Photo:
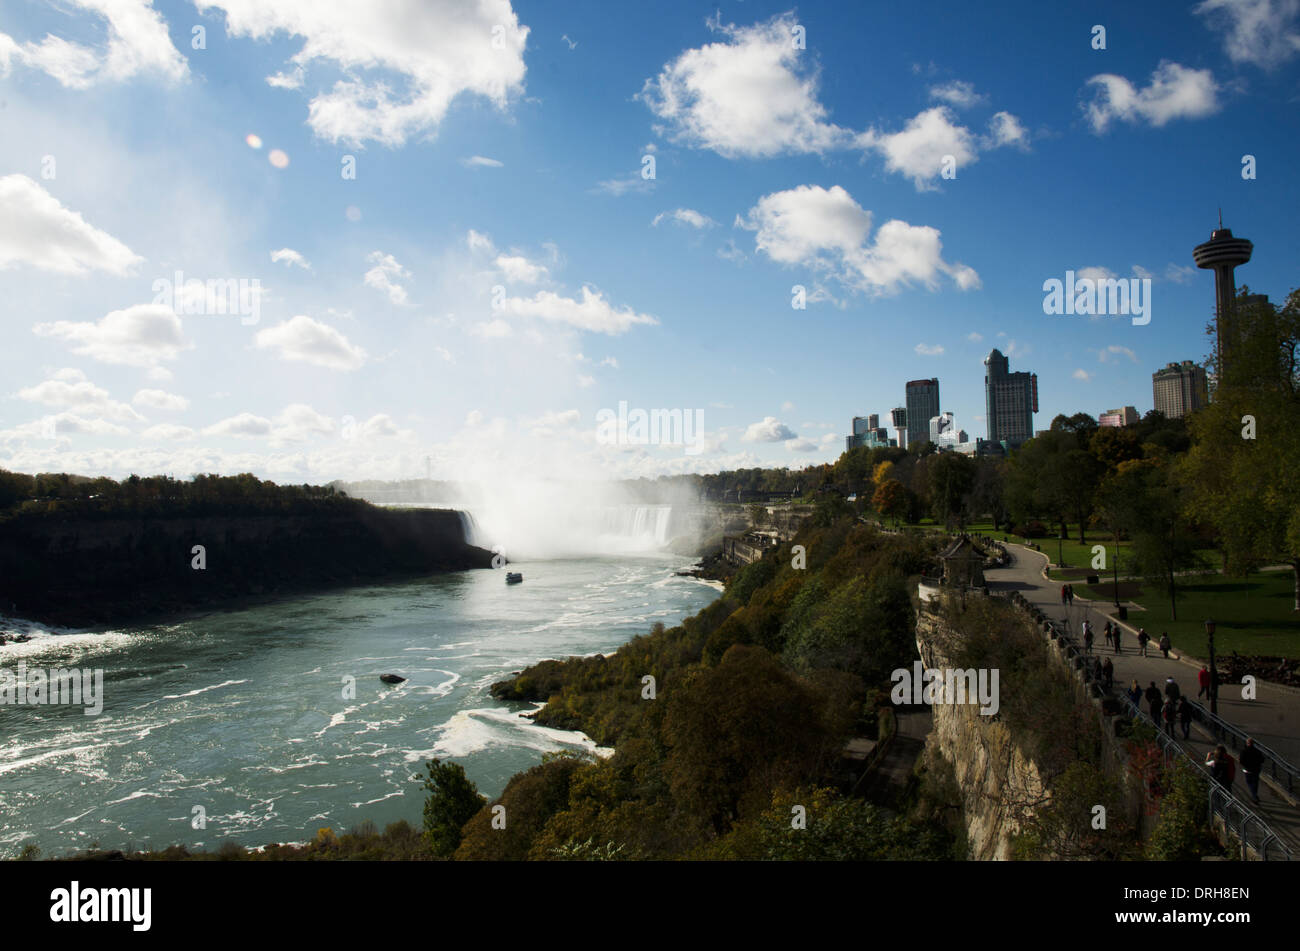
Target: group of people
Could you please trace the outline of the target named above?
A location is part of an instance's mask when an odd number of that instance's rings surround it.
[[[1264,756],[1254,744],[1253,738],[1248,738],[1240,756],[1240,764],[1251,799],[1256,804],[1260,803],[1258,791]],[[1212,778],[1226,789],[1230,789],[1235,775],[1236,762],[1223,745],[1219,745],[1206,756],[1205,766],[1210,772]]]
[[[1144,657],[1148,656],[1148,646],[1152,639],[1147,633],[1144,628],[1140,628],[1137,635],[1140,655]],[[1172,647],[1172,643],[1167,632],[1161,634],[1157,644],[1165,659],[1169,659],[1169,653]]]
[[[1179,724],[1184,741],[1189,739],[1192,710],[1189,700],[1182,696],[1180,688],[1171,676],[1166,679],[1163,692],[1153,680],[1144,692],[1137,680],[1133,680],[1127,694],[1135,706],[1139,706],[1144,698],[1148,702],[1151,718],[1158,724],[1163,723],[1165,731],[1169,736],[1174,737],[1174,723]]]

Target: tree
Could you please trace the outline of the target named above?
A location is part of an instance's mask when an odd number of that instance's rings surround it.
[[[1243,287],[1237,302],[1236,322],[1242,336],[1230,350],[1231,360],[1217,382],[1211,404],[1193,414],[1189,422],[1193,443],[1178,470],[1179,479],[1187,488],[1186,515],[1215,528],[1228,570],[1241,574],[1275,560],[1290,564],[1294,575],[1294,610],[1300,611],[1300,490],[1300,305],[1300,291],[1292,291],[1282,308],[1246,302],[1248,288]]]
[[[433,759],[427,763],[427,775],[422,787],[429,792],[424,807],[424,825],[426,836],[434,853],[444,857],[450,856],[460,844],[464,825],[479,812],[487,800],[479,794],[474,783],[468,780],[462,766]]]
[[[906,488],[899,480],[891,478],[878,485],[872,498],[872,505],[876,512],[885,517],[892,517],[897,528],[898,519],[906,514],[908,509],[908,493]]]
[[[951,528],[955,521],[960,528],[965,522],[965,501],[975,482],[975,465],[971,457],[953,452],[943,452],[934,457],[928,466],[930,496],[936,520],[944,522],[945,526]]]
[[[892,477],[892,472],[896,465],[891,460],[885,460],[876,465],[872,471],[872,482],[874,486],[878,487]]]

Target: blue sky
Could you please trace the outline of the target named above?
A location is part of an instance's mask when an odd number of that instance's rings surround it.
[[[7,3],[0,16],[0,294],[5,302],[0,467],[89,473],[249,471],[281,481],[424,476],[479,477],[516,473],[636,475],[834,460],[853,417],[901,405],[905,380],[939,376],[943,406],[971,435],[985,435],[982,360],[994,345],[1039,377],[1040,429],[1057,413],[1152,405],[1150,372],[1173,360],[1205,358],[1213,276],[1191,267],[1191,247],[1207,239],[1222,205],[1225,224],[1257,246],[1237,280],[1280,301],[1295,286],[1300,6],[1295,0],[1218,0],[1197,4],[1012,4],[993,12],[966,4],[624,4],[491,1],[335,4],[296,0],[69,0]],[[1151,277],[1151,321],[1044,314],[1042,282],[1091,268],[1116,277]],[[597,436],[597,413],[620,406],[702,411],[706,439],[695,446],[608,445]],[[189,279],[245,282],[241,313],[220,313],[212,294],[157,300],[178,269]],[[1256,178],[1242,178],[1243,155],[1255,156]],[[791,307],[795,284],[806,288],[806,308]]]

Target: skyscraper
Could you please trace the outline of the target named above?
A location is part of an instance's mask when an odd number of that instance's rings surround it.
[[[1234,237],[1230,229],[1223,228],[1221,213],[1218,228],[1212,232],[1210,240],[1194,248],[1193,255],[1198,268],[1214,270],[1216,289],[1217,378],[1222,379],[1233,349],[1239,339],[1239,329],[1235,320],[1235,267],[1249,262],[1254,247],[1250,240]]]
[[[906,449],[907,423],[907,412],[905,407],[896,407],[891,410],[891,417],[892,427],[896,430],[898,443],[900,447]]]
[[[1037,375],[1025,371],[1009,372],[1009,359],[995,348],[985,361],[986,415],[989,441],[1004,443],[1007,448],[1014,448],[1033,437],[1033,414],[1038,411]]]
[[[1179,363],[1173,362],[1152,374],[1154,409],[1169,418],[1180,418],[1208,403],[1206,370],[1189,359]]]
[[[905,388],[907,447],[917,441],[925,441],[929,439],[929,420],[940,414],[939,383],[937,378],[908,381]]]

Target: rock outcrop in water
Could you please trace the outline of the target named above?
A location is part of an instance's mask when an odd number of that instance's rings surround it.
[[[292,594],[490,566],[493,553],[467,543],[460,514],[453,510],[389,510],[365,506],[311,514],[224,516],[19,518],[0,523],[0,611],[59,625],[81,626],[168,615],[223,606],[242,599]]]

